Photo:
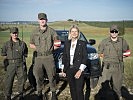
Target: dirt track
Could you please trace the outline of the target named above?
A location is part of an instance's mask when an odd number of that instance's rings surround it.
[[[57,85],[57,92],[58,100],[71,100],[69,88],[69,86],[67,82],[68,81],[60,81]],[[38,100],[38,96],[36,95],[36,91],[33,89],[28,81],[28,79],[25,85],[25,89],[24,96],[25,94],[24,100]],[[0,73],[0,100],[4,100],[3,89],[4,91],[4,86],[3,81],[4,77],[4,73]],[[123,87],[122,94],[123,92],[123,97],[125,97],[125,100],[133,100],[133,94],[130,94],[128,90],[126,89],[128,88]],[[17,80],[15,80],[13,87],[13,94],[12,98],[14,98],[11,100],[17,100],[17,99],[19,95],[18,93],[17,95]],[[95,100],[101,100],[100,98],[102,97],[100,96],[105,97],[106,97],[106,94],[104,93],[106,93],[112,96],[113,95],[114,97],[114,94],[112,94],[112,91],[108,91],[106,88],[106,90],[102,89],[106,92],[102,92],[100,94],[100,91],[97,95],[97,98]],[[50,85],[46,84],[44,90],[43,88],[43,93],[44,91],[47,95],[47,98],[50,98],[49,86]],[[91,91],[90,99],[88,100],[94,100],[94,94],[97,92],[95,90],[93,93]],[[104,99],[107,100],[111,100],[109,99]],[[115,99],[110,99],[113,100],[117,100]]]

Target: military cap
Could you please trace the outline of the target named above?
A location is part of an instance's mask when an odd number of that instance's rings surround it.
[[[19,32],[17,27],[14,27],[10,28],[10,33],[16,33],[14,32],[18,33]]]
[[[44,13],[39,13],[38,15],[38,19],[47,19],[47,15]]]
[[[116,30],[119,31],[118,26],[117,25],[113,25],[110,27],[110,31]]]

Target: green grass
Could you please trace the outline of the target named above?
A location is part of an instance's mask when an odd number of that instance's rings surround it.
[[[55,29],[69,29],[71,25],[76,24],[78,25],[80,29],[84,34],[87,38],[88,40],[93,38],[94,39],[96,40],[96,44],[93,46],[97,48],[100,41],[108,36],[109,28],[107,27],[103,28],[99,27],[91,26],[88,24],[80,22],[80,23],[75,22],[71,22],[63,21],[64,22],[59,22],[49,23],[49,27],[50,26]],[[27,60],[27,64],[28,68],[29,68],[31,64],[32,54],[33,50],[29,48],[30,35],[32,30],[37,26],[34,25],[17,25],[17,28],[18,26],[20,30],[19,32],[20,34],[19,35],[21,39],[22,35],[23,32],[23,40],[27,43],[29,50],[29,54]],[[129,87],[133,89],[133,72],[132,74],[133,70],[133,55],[130,55],[132,56],[124,59],[125,63],[125,70],[124,75],[125,73],[124,84],[128,87]],[[133,51],[133,44],[132,46],[133,42],[132,43],[133,35],[133,28],[127,28],[125,29],[125,33],[124,37],[127,41],[130,47],[131,51]],[[1,31],[0,34],[0,48],[1,48],[3,43],[8,40],[9,40],[10,34],[9,35],[9,30],[5,31]],[[0,68],[1,68],[3,58],[0,55]],[[0,70],[1,74],[0,75],[3,74],[3,72],[1,72],[2,69],[0,69]],[[8,27],[12,26],[14,25],[10,25]]]

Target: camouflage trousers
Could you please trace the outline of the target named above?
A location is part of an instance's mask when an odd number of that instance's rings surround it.
[[[106,81],[110,81],[113,89],[117,94],[120,98],[121,94],[121,90],[123,78],[123,71],[124,65],[123,67],[123,62],[119,63],[104,63],[104,65],[102,75],[99,79],[99,83],[97,84],[101,84],[105,82]]]
[[[39,56],[35,58],[35,64],[33,68],[33,73],[35,77],[37,85],[37,90],[38,92],[42,91],[43,88],[44,76],[46,76],[46,74],[47,74],[49,81],[49,83],[51,91],[55,92],[53,91],[57,90],[55,88],[56,84],[55,77],[55,68],[54,59],[52,55],[48,55],[50,56]],[[44,71],[45,69],[46,71],[47,72]]]
[[[9,63],[9,66],[8,64],[6,73],[5,77],[5,81],[4,79],[5,83],[5,96],[11,96],[12,92],[12,89],[15,76],[17,77],[18,83],[17,81],[18,85],[18,89],[17,89],[19,93],[22,93],[24,89],[24,85],[27,79],[27,71],[26,64],[25,66],[22,62],[18,64],[14,63]]]

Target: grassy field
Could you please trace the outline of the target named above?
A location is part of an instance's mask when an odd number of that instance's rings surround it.
[[[103,39],[108,36],[109,28],[107,27],[103,28],[99,27],[91,26],[87,23],[86,25],[86,23],[82,23],[72,22],[63,21],[61,22],[48,23],[50,24],[48,25],[55,29],[69,29],[72,24],[77,24],[82,32],[83,32],[85,36],[86,36],[88,40],[90,39],[94,39],[96,40],[96,44],[93,46],[97,49],[99,42]],[[133,72],[132,74],[133,70],[133,55],[129,56],[131,57],[125,58],[124,59],[125,63],[124,80],[124,85],[128,88],[133,89]],[[23,34],[23,40],[27,43],[28,47],[29,47],[29,42],[31,31],[37,26],[31,25],[8,25],[8,27],[12,26],[16,26],[19,27],[19,36],[22,40],[22,32]],[[133,51],[133,39],[132,41],[133,37],[133,28],[125,28],[125,35],[123,36],[127,41],[130,47],[131,51]],[[1,48],[3,43],[8,40],[9,40],[9,30],[5,31],[1,31],[0,34],[0,48]],[[3,78],[2,78],[5,72],[4,71],[2,68],[2,61],[3,59],[0,55],[0,88],[1,86],[2,88],[2,84],[1,84],[3,80]],[[31,64],[31,62],[32,54],[33,50],[29,48],[29,51],[28,57],[27,59],[27,63],[28,69]],[[4,27],[7,25],[3,26]],[[1,88],[0,89],[1,92]]]

